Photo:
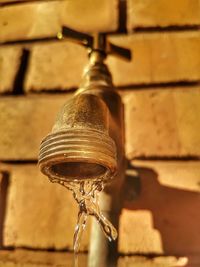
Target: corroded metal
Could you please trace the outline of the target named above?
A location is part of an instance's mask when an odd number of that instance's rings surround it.
[[[121,134],[120,125],[118,119],[121,115],[119,109],[121,105],[121,101],[119,96],[113,87],[110,74],[107,68],[99,58],[99,54],[96,52],[91,56],[89,66],[87,66],[84,72],[82,85],[76,93],[61,109],[51,133],[42,141],[39,156],[39,164],[41,171],[51,179],[71,180],[92,179],[110,179],[117,173],[117,156],[116,145],[122,147],[121,142]],[[118,152],[119,156],[121,153],[121,148]]]

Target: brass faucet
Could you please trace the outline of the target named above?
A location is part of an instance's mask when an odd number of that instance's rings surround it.
[[[120,163],[124,155],[124,141],[123,118],[123,106],[119,95],[113,86],[110,72],[104,62],[107,54],[110,53],[129,59],[131,55],[127,49],[117,47],[105,41],[105,35],[101,34],[96,35],[95,38],[81,33],[80,34],[65,27],[63,29],[63,35],[71,38],[87,46],[89,50],[89,63],[84,71],[82,83],[79,89],[72,98],[64,105],[59,114],[51,133],[43,140],[40,148],[39,163],[41,171],[51,179],[69,180],[92,179],[97,179],[103,177],[108,180],[114,177],[121,163]]]
[[[130,60],[130,51],[109,43],[104,34],[98,34],[91,36],[71,30],[65,27],[59,35],[59,39],[65,37],[80,43],[88,48],[89,62],[84,71],[81,85],[74,95],[62,108],[53,127],[52,132],[45,137],[41,144],[39,156],[39,165],[42,172],[49,177],[50,181],[62,181],[66,182],[75,181],[79,181],[87,179],[104,180],[104,182],[113,181],[106,191],[108,201],[103,200],[104,211],[113,213],[117,213],[121,206],[119,195],[123,180],[124,172],[124,126],[123,105],[120,97],[113,85],[111,75],[107,67],[104,63],[107,54],[113,54],[121,57]],[[102,267],[102,259],[101,262],[92,264],[89,266]]]

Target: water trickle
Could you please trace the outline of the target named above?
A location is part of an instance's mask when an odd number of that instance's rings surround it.
[[[83,232],[85,228],[87,222],[88,216],[94,216],[100,225],[106,237],[111,241],[116,239],[118,234],[116,229],[106,217],[104,217],[100,210],[99,203],[99,193],[103,190],[104,186],[103,182],[98,180],[92,180],[76,181],[68,182],[56,179],[50,180],[53,182],[57,182],[73,192],[73,196],[77,202],[79,206],[78,218],[76,227],[75,228],[73,247],[75,253],[78,253]]]

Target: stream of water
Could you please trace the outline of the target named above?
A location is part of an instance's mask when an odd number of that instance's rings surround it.
[[[75,199],[79,206],[78,218],[77,223],[75,228],[74,239],[73,243],[74,253],[77,254],[79,250],[82,236],[87,222],[88,216],[92,216],[96,218],[97,221],[100,225],[106,237],[111,241],[116,239],[118,234],[115,228],[107,218],[105,218],[101,212],[99,205],[99,193],[103,190],[104,186],[103,182],[98,180],[91,180],[77,181],[67,182],[55,179],[57,180],[52,180],[52,182],[57,182],[65,187],[69,190],[72,191],[74,199]]]

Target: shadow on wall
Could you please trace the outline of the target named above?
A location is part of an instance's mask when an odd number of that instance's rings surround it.
[[[138,167],[137,172],[139,177],[131,177],[137,180],[135,183],[137,192],[139,189],[140,192],[134,201],[126,201],[124,204],[124,208],[130,210],[147,210],[152,213],[153,221],[153,227],[159,231],[162,241],[163,253],[167,255],[187,256],[190,263],[189,255],[192,254],[200,255],[200,194],[197,192],[188,191],[165,186],[159,183],[157,173],[152,169],[144,167]]]
[[[3,172],[0,172],[0,250],[3,246],[3,232],[4,222],[6,210],[7,194],[9,183],[9,173],[5,171],[1,171]]]

